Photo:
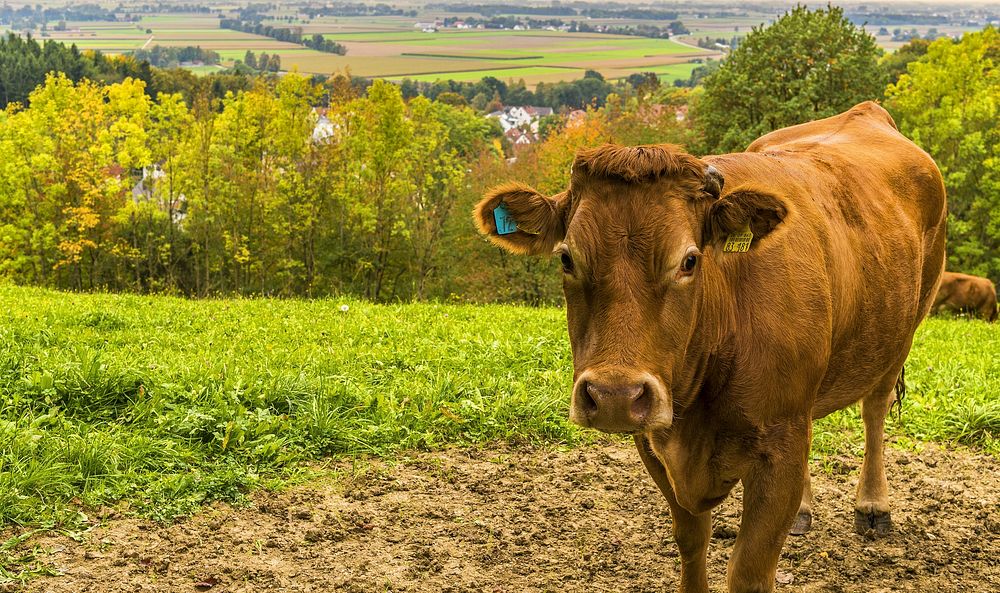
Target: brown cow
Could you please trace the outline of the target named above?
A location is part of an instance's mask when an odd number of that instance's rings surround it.
[[[932,309],[936,314],[944,310],[968,314],[991,322],[996,320],[998,315],[996,289],[992,281],[986,278],[959,273],[944,272],[939,289],[935,298]]]
[[[476,206],[477,227],[495,244],[520,254],[557,254],[561,258],[575,381],[569,417],[579,424],[610,432],[631,433],[647,469],[669,503],[682,562],[680,592],[707,592],[706,556],[711,532],[711,512],[740,480],[744,488],[742,523],[729,563],[728,584],[730,592],[772,592],[779,553],[790,529],[807,530],[811,518],[807,460],[813,420],[861,400],[867,441],[856,501],[856,529],[884,533],[889,527],[889,500],[882,455],[883,423],[916,328],[929,311],[944,265],[945,193],[940,173],[928,155],[898,133],[888,112],[870,101],[834,117],[777,131],[754,142],[744,153],[696,158],[671,145],[628,147],[608,145],[577,154],[567,191],[548,197],[515,182],[495,188]]]

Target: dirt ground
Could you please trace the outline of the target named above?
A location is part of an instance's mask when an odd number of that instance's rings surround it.
[[[49,550],[43,559],[62,574],[33,581],[27,591],[52,593],[187,592],[341,592],[408,591],[413,592],[674,591],[680,563],[670,529],[669,512],[631,446],[622,442],[567,451],[547,450],[509,451],[463,450],[409,456],[390,465],[377,460],[336,465],[343,474],[279,493],[261,492],[246,509],[217,505],[167,528],[138,519],[112,519],[88,532],[82,543],[52,535],[33,540]],[[860,459],[849,457],[826,458],[824,472],[814,465],[815,513],[812,533],[787,539],[779,567],[778,592],[1000,592],[1000,464],[994,458],[928,446],[918,454],[887,450],[889,481],[894,494],[894,531],[888,538],[872,540],[853,534],[853,496]],[[739,491],[715,512],[709,576],[714,591],[724,591],[725,568],[739,524]]]

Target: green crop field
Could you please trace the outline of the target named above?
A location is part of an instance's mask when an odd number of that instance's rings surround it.
[[[491,76],[502,80],[511,79],[531,79],[536,82],[541,81],[551,82],[581,78],[586,70],[567,68],[535,66],[518,67],[451,72],[446,75],[437,73],[406,76],[412,80],[432,82],[441,79],[446,79],[458,81],[477,81],[487,76]],[[399,80],[403,77],[394,77],[394,79]]]
[[[87,509],[123,502],[127,511],[167,519],[213,499],[237,500],[253,487],[274,484],[309,471],[305,463],[332,455],[370,454],[392,456],[396,451],[492,443],[572,445],[609,437],[576,428],[566,421],[572,367],[562,309],[425,304],[378,305],[348,300],[288,301],[262,299],[193,301],[163,297],[70,294],[0,285],[0,306],[6,312],[0,335],[0,524],[73,525]],[[921,327],[907,367],[908,392],[901,420],[891,419],[887,432],[896,446],[908,447],[925,440],[962,443],[1000,456],[1000,355],[996,350],[1000,327],[977,321],[933,319]],[[857,410],[849,409],[816,423],[814,454],[844,450],[860,452],[862,440]]]

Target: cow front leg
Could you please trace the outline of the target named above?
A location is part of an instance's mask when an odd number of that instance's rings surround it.
[[[812,502],[812,493],[811,488],[810,473],[807,468],[804,475],[802,495],[797,513],[793,524],[789,533],[792,535],[803,535],[810,531],[812,522],[812,514],[811,510]]]
[[[878,389],[862,399],[862,415],[864,423],[865,441],[865,450],[858,487],[855,511],[855,532],[864,535],[872,531],[875,535],[884,536],[890,532],[892,526],[889,506],[888,485],[885,473],[883,453],[884,425],[888,410],[895,397],[894,389]]]
[[[784,541],[794,521],[801,502],[805,475],[808,469],[807,461],[808,451],[807,426],[790,427],[784,443],[777,443],[769,449],[774,453],[765,456],[753,464],[743,481],[744,487],[743,513],[740,528],[728,566],[728,585],[730,593],[769,593],[773,591],[777,564]]]
[[[812,496],[810,472],[807,464],[806,470],[804,474],[802,495],[796,517],[790,532],[791,535],[803,535],[811,529],[812,519]],[[810,422],[809,431],[809,441],[811,444],[811,438],[812,426]]]
[[[668,502],[673,520],[673,533],[678,546],[681,558],[681,566],[680,593],[708,593],[707,568],[707,550],[711,535],[711,511],[696,516],[682,508],[677,501],[663,465],[653,453],[645,436],[635,435],[634,439],[641,458],[648,472]]]

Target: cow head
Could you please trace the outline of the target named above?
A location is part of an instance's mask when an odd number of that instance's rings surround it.
[[[574,383],[569,417],[576,423],[610,432],[638,432],[670,427],[676,405],[687,405],[677,386],[690,379],[689,349],[699,338],[705,306],[704,294],[713,290],[723,243],[729,234],[750,225],[757,240],[779,224],[785,213],[783,201],[766,193],[742,189],[723,195],[724,177],[713,167],[671,145],[629,147],[609,145],[577,153],[568,190],[548,197],[520,184],[505,184],[490,191],[475,208],[474,217],[481,232],[495,244],[514,253],[530,255],[553,254],[562,262],[569,334],[574,360]]]

